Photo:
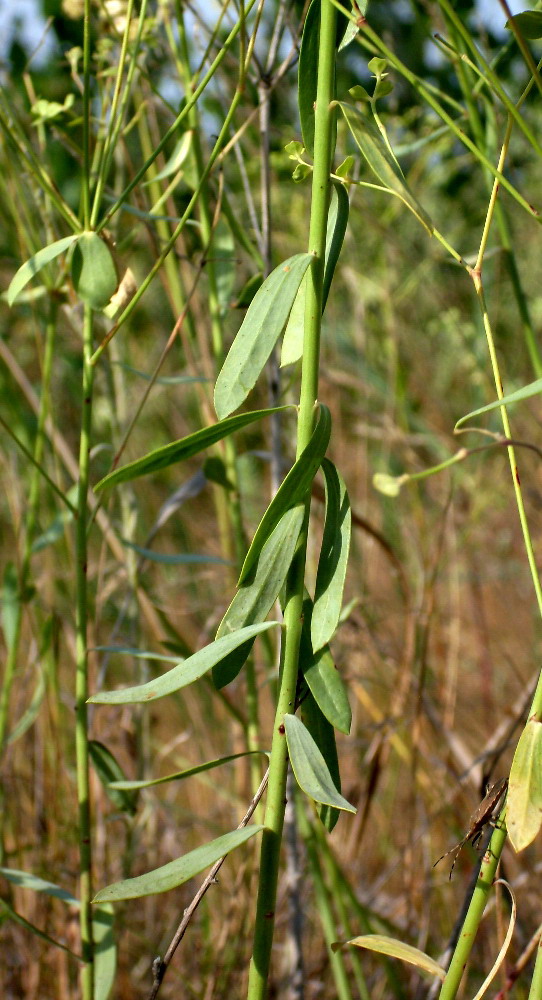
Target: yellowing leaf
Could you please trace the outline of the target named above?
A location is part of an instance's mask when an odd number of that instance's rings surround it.
[[[344,942],[336,942],[331,947],[335,951],[346,945],[352,945],[397,958],[403,961],[414,965],[423,972],[437,977],[444,981],[446,973],[442,967],[428,955],[417,948],[385,935],[371,934],[357,937]]]
[[[536,837],[542,824],[542,723],[532,717],[527,723],[518,743],[511,768],[507,801],[507,828],[514,851],[519,852],[529,845]]]

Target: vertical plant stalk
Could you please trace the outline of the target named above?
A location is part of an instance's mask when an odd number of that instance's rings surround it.
[[[248,1000],[262,1000],[266,997],[273,938],[280,852],[284,819],[288,755],[283,721],[285,714],[294,711],[302,621],[302,610],[310,497],[305,502],[305,518],[287,582],[284,618],[285,626],[281,659],[277,708],[274,724],[269,774],[269,782],[261,850],[257,909],[255,923],[253,953],[250,965],[248,992]],[[309,240],[309,251],[315,257],[308,273],[303,362],[297,437],[297,458],[309,442],[313,427],[318,388],[323,272],[329,193],[334,110],[330,106],[334,96],[336,12],[330,0],[322,0],[318,64],[318,79],[315,115],[315,148]]]
[[[79,820],[80,867],[80,923],[82,955],[84,962],[81,974],[82,1000],[93,1000],[94,982],[92,918],[91,904],[92,892],[91,820],[90,801],[88,726],[87,719],[88,673],[87,634],[88,612],[87,551],[88,500],[93,378],[93,368],[90,361],[92,353],[92,309],[85,304],[83,330],[83,356],[82,411],[79,458],[76,535],[76,679],[75,686],[76,708],[76,767]]]

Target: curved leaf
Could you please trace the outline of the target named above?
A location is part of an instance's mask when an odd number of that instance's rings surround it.
[[[505,27],[511,30],[512,21],[519,30],[521,35],[525,38],[535,40],[542,38],[542,11],[524,11],[514,16],[506,22]]]
[[[97,483],[94,489],[99,490],[146,475],[159,471],[175,463],[186,460],[240,429],[269,415],[289,409],[289,405],[274,408],[259,410],[234,416],[202,429],[177,441],[156,449],[144,456],[110,473]]]
[[[244,320],[233,342],[217,380],[214,394],[215,408],[219,419],[226,418],[241,405],[255,384],[270,355],[272,350],[286,323],[301,281],[313,258],[311,254],[304,253],[295,255],[276,268],[264,282],[254,297],[248,309]]]
[[[170,670],[156,679],[137,686],[114,691],[100,692],[88,699],[91,704],[130,704],[150,702],[172,693],[192,683],[202,676],[224,657],[249,639],[278,624],[277,622],[267,622],[252,625],[216,640],[186,659]]]
[[[322,470],[325,476],[326,508],[324,529],[316,580],[314,604],[311,622],[311,636],[312,646],[315,653],[329,642],[337,627],[340,617],[349,550],[351,529],[351,513],[348,495],[344,482],[335,466],[325,458],[322,463]]]
[[[335,733],[333,727],[321,711],[310,691],[303,692],[303,698],[301,706],[301,716],[303,721],[321,753],[328,767],[333,783],[338,791],[341,792],[341,783]],[[331,832],[334,828],[340,816],[340,811],[328,805],[321,805],[318,810],[320,819],[326,829]]]
[[[245,558],[239,579],[239,586],[248,577],[258,559],[265,543],[285,512],[303,501],[321,464],[329,443],[331,428],[331,417],[329,409],[324,404],[320,404],[319,418],[309,443],[291,469],[285,478],[266,511],[257,529]]]
[[[299,56],[298,77],[298,105],[303,143],[310,156],[314,157],[315,107],[317,88],[318,57],[321,7],[320,0],[312,0],[306,15],[303,31]]]
[[[370,934],[357,937],[344,942],[337,942],[331,945],[334,952],[347,945],[351,945],[394,957],[417,967],[423,972],[439,978],[444,981],[447,971],[428,955],[417,948],[385,935],[377,934]]]
[[[49,263],[64,252],[76,241],[80,238],[81,234],[76,233],[55,242],[41,249],[20,267],[11,281],[7,291],[7,304],[12,305],[28,282]]]
[[[253,825],[226,834],[159,868],[140,876],[111,884],[98,892],[92,902],[96,903],[109,902],[152,895],[167,891],[184,883],[223,857],[261,831],[263,826]]]
[[[131,791],[155,786],[173,781],[183,780],[205,771],[221,766],[223,764],[242,758],[256,754],[268,756],[267,751],[246,751],[210,761],[204,763],[182,771],[155,779],[134,781],[127,781],[127,780],[111,782],[109,786],[111,789],[115,789]]]
[[[320,710],[332,726],[347,734],[350,730],[351,722],[351,710],[346,689],[340,674],[336,668],[328,646],[322,647],[317,653],[313,652],[311,640],[311,629],[313,606],[311,599],[307,597],[303,604],[303,625],[300,648],[300,666],[305,681]]]
[[[111,784],[116,781],[122,783],[125,776],[123,771],[113,754],[104,744],[95,740],[89,740],[89,746],[90,760],[107,794],[116,807],[121,811],[133,816],[137,807],[137,796],[133,792],[129,794],[125,791],[120,791]]]
[[[456,422],[455,429],[457,429],[470,419],[504,406],[512,404],[542,393],[542,377],[515,391],[504,396],[500,399],[496,400],[465,415]]]
[[[398,196],[413,213],[431,235],[434,228],[430,218],[410,190],[399,165],[388,149],[379,130],[371,120],[352,106],[342,102],[337,102],[342,112],[357,146],[371,169],[383,186]]]
[[[262,621],[269,612],[283,585],[294,555],[305,514],[304,507],[298,505],[285,513],[264,546],[259,557],[254,578],[239,588],[226,612],[217,632],[217,637],[233,632],[253,622]]]
[[[519,852],[529,845],[536,837],[542,824],[542,723],[531,717],[527,723],[520,737],[514,756],[510,774],[507,801],[506,823],[510,840],[515,851]]]
[[[115,292],[118,285],[118,279],[115,264],[111,253],[105,241],[96,232],[84,232],[79,238],[75,247],[71,264],[71,272],[74,289],[81,300],[94,309],[99,310],[106,306]]]
[[[10,868],[0,867],[0,874],[13,884],[30,890],[41,892],[62,900],[70,905],[79,906],[79,900],[68,891],[49,881],[24,871]]]
[[[327,225],[324,274],[323,285],[322,312],[325,308],[334,272],[343,244],[349,213],[349,203],[348,194],[344,185],[333,182]],[[295,363],[301,358],[303,350],[306,292],[308,276],[305,275],[293,304],[283,338],[281,354],[281,366]]]
[[[317,802],[350,812],[355,814],[356,808],[349,803],[336,789],[325,761],[314,740],[305,726],[296,716],[287,714],[284,718],[284,722],[289,755],[293,771],[297,782],[303,791]]]

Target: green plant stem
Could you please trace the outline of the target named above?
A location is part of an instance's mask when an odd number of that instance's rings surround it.
[[[248,1000],[262,1000],[266,997],[273,937],[280,851],[284,818],[288,755],[283,721],[285,714],[294,711],[301,634],[306,552],[310,498],[305,502],[305,516],[296,552],[287,581],[284,617],[284,632],[278,695],[271,751],[269,781],[261,849],[259,883],[253,953],[250,965],[248,992]],[[322,0],[319,45],[317,95],[315,113],[315,146],[309,248],[314,258],[308,273],[303,362],[297,437],[297,458],[307,445],[312,433],[318,390],[319,356],[323,271],[329,194],[334,110],[330,107],[334,93],[336,11],[330,0]]]
[[[87,542],[89,466],[93,380],[93,368],[90,362],[92,351],[92,311],[89,306],[85,306],[83,328],[83,361],[82,402],[76,532],[76,674],[75,687],[76,709],[76,766],[79,819],[80,867],[80,909],[81,949],[84,962],[81,974],[82,1000],[93,1000],[94,982],[92,918],[91,904],[92,894],[91,815],[90,804],[89,759],[87,716],[88,679],[87,629],[88,617]]]
[[[439,1000],[454,1000],[457,994],[466,964],[473,946],[477,931],[482,918],[489,894],[493,884],[497,867],[506,838],[506,830],[503,811],[494,832],[488,849],[483,857],[476,885],[454,953],[439,995]]]

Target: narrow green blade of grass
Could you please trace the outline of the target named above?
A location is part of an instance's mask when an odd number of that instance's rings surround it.
[[[165,565],[206,564],[229,565],[228,561],[221,558],[203,554],[195,554],[191,553],[177,554],[162,553],[138,545],[126,539],[121,539],[122,543],[127,547],[138,553],[142,557],[150,561]]]
[[[168,891],[184,883],[247,841],[264,828],[259,825],[253,825],[226,834],[159,868],[140,876],[111,884],[98,892],[93,901],[94,903],[114,902],[125,899],[138,898]]]
[[[378,129],[369,118],[362,114],[354,107],[343,102],[337,102],[341,110],[358,148],[369,166],[382,185],[398,196],[413,213],[431,235],[434,228],[430,218],[410,190],[402,172],[399,166],[388,150]]]
[[[447,972],[428,955],[417,948],[385,935],[375,934],[373,935],[362,935],[344,942],[337,942],[332,945],[334,950],[350,945],[366,949],[397,958],[415,966],[421,971],[432,976],[436,976],[443,981]]]
[[[55,242],[41,249],[20,267],[11,281],[7,291],[7,301],[11,307],[20,293],[32,278],[37,274],[49,263],[68,249],[82,235],[76,233]]]
[[[175,781],[183,780],[198,774],[238,759],[254,755],[258,755],[269,756],[265,751],[256,750],[243,752],[212,760],[182,771],[155,779],[134,781],[119,781],[111,782],[109,787],[113,789],[126,790],[137,790]]]
[[[301,709],[302,720],[313,738],[325,761],[336,789],[341,793],[341,782],[335,732],[333,727],[320,709],[312,694],[309,690],[303,698]],[[340,816],[340,810],[328,805],[319,805],[318,812],[320,819],[325,828],[329,833],[333,830]]]
[[[331,428],[331,417],[329,409],[321,403],[319,418],[309,443],[285,478],[259,524],[243,564],[239,579],[239,586],[246,580],[258,560],[264,545],[286,511],[303,500],[310,488],[315,475],[321,464],[329,443]]]
[[[335,183],[332,189],[327,225],[325,265],[324,274],[322,310],[324,310],[334,272],[343,244],[349,213],[349,201],[347,191],[343,185]],[[295,298],[286,327],[282,343],[281,358],[281,367],[297,362],[302,357],[304,332],[307,275],[305,275]]]
[[[350,812],[355,814],[356,810],[336,789],[325,760],[308,730],[295,715],[285,714],[284,719],[289,756],[296,780],[302,790],[310,797],[317,802]]]
[[[510,774],[507,801],[506,823],[510,840],[516,852],[523,850],[535,839],[542,823],[542,723],[534,718],[530,718],[527,723],[520,737],[514,756]]]
[[[321,467],[325,477],[326,507],[324,529],[316,580],[314,604],[311,621],[311,636],[312,646],[315,653],[330,641],[337,627],[340,617],[349,550],[351,529],[351,512],[348,494],[343,479],[334,465],[325,458]]]
[[[499,408],[504,405],[509,405],[542,393],[542,377],[517,390],[504,396],[500,399],[496,400],[465,415],[458,420],[454,428],[457,429],[473,418]]]
[[[87,700],[95,704],[133,704],[153,701],[175,692],[199,679],[224,657],[248,640],[278,624],[277,622],[260,622],[238,630],[231,634],[218,639],[192,655],[158,678],[140,685],[115,691],[99,692]]]
[[[226,612],[217,632],[217,638],[241,628],[256,621],[262,621],[269,612],[283,585],[294,555],[305,514],[304,507],[300,505],[287,511],[283,516],[262,549],[253,579],[239,588]]]
[[[244,320],[233,342],[216,382],[214,398],[217,416],[222,420],[238,409],[254,386],[284,328],[301,282],[313,258],[311,254],[303,253],[293,256],[271,272],[254,297],[248,309]]]
[[[166,468],[178,462],[184,461],[204,450],[238,430],[271,414],[288,410],[288,405],[274,408],[259,410],[241,414],[220,421],[208,427],[203,428],[186,437],[156,449],[144,456],[110,473],[97,483],[94,489],[98,491]]]
[[[92,739],[89,743],[89,752],[93,767],[109,798],[119,810],[133,816],[137,807],[137,795],[133,794],[114,786],[113,782],[122,782],[125,776],[121,766],[108,748],[102,743]]]

